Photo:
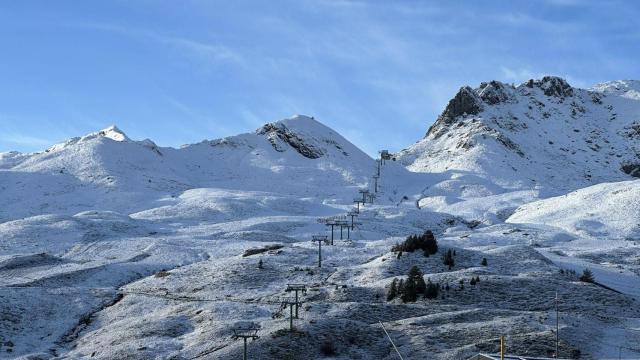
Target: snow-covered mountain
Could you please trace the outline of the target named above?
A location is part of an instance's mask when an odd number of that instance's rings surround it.
[[[424,138],[381,166],[338,133],[310,117],[300,116],[264,125],[254,132],[175,148],[158,146],[150,140],[134,141],[115,126],[59,144],[39,153],[0,153],[0,347],[0,357],[53,358],[236,359],[242,353],[242,341],[234,341],[232,328],[258,326],[260,338],[249,345],[250,359],[396,359],[396,354],[380,324],[408,359],[426,354],[435,359],[466,359],[478,352],[497,352],[497,337],[506,335],[510,353],[550,357],[555,350],[555,295],[561,297],[560,357],[609,358],[614,354],[637,359],[640,351],[628,345],[640,342],[640,310],[639,179],[640,102],[637,81],[619,81],[600,84],[588,90],[574,88],[558,77],[545,77],[516,87],[491,80],[476,89],[461,87]],[[411,266],[418,266],[425,280],[441,284],[440,296],[406,304],[397,299],[385,301],[391,281],[405,278]],[[390,248],[410,235],[433,230],[441,253],[453,249],[455,266],[444,266],[441,256],[426,256],[421,252],[393,253]],[[325,225],[327,218],[346,219],[363,187],[376,194],[374,201],[358,207],[353,227],[332,230]],[[306,284],[300,318],[289,320],[283,301],[292,301],[288,284]],[[322,246],[322,267],[317,267],[319,245],[310,241],[313,236],[334,234],[335,244]],[[580,283],[575,272],[592,269],[598,284]]]
[[[412,171],[427,172],[444,172],[450,170],[477,174],[505,188],[518,189],[540,188],[557,194],[606,181],[617,181],[640,175],[640,99],[637,95],[638,82],[623,81],[600,84],[589,90],[574,88],[561,78],[548,76],[538,80],[530,80],[516,87],[496,81],[482,83],[478,88],[462,87],[428,131],[424,138],[398,154],[398,159]]]
[[[11,153],[0,153],[0,202],[16,204],[11,208],[0,208],[0,220],[16,219],[31,215],[53,212],[70,214],[96,208],[127,213],[147,208],[161,196],[174,197],[189,189],[212,187],[232,189],[270,191],[303,197],[308,197],[345,192],[344,188],[350,186],[366,186],[374,161],[362,151],[331,129],[306,116],[297,116],[265,125],[254,132],[185,146],[179,149],[159,147],[150,140],[132,141],[116,126],[53,146],[45,151],[31,154]]]

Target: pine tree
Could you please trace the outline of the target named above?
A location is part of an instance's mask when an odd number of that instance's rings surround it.
[[[451,250],[450,248],[444,256],[443,254],[443,264],[447,266],[448,266],[449,270],[451,270],[454,265],[455,261],[454,263],[453,255]]]
[[[470,285],[475,285],[476,283],[476,281],[474,277],[472,277],[470,281]]]
[[[483,258],[481,264],[483,266],[487,266],[488,262],[487,264],[487,259],[485,258]]]
[[[411,302],[415,302],[417,299],[417,294],[415,284],[413,281],[407,280],[404,286],[404,290],[401,298],[404,303]]]
[[[397,288],[397,296],[403,297],[402,296],[405,290],[405,286],[403,278],[398,281]]]
[[[429,254],[433,254],[437,253],[438,249],[438,247],[437,242],[433,233],[431,230],[427,230],[423,235],[425,252],[428,252]]]
[[[394,299],[397,295],[397,280],[394,278],[390,286],[390,288],[387,295],[387,301],[390,301]]]
[[[263,260],[261,259],[259,259],[258,265],[258,269],[263,269]]]
[[[583,273],[580,277],[579,280],[585,282],[592,283],[596,280],[595,279],[591,270],[587,268],[588,269],[584,269]]]

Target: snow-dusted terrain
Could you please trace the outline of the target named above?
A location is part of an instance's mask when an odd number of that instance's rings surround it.
[[[547,77],[514,87],[494,80],[475,89],[462,87],[423,139],[382,164],[375,201],[362,206],[349,240],[336,229],[334,244],[322,246],[323,267],[317,268],[318,245],[311,241],[313,235],[329,235],[331,229],[318,220],[351,212],[362,188],[375,192],[376,161],[334,131],[310,117],[299,116],[265,125],[251,133],[175,148],[159,147],[150,140],[133,141],[115,126],[35,153],[0,153],[0,358],[231,359],[242,357],[242,340],[232,340],[233,327],[258,326],[260,338],[248,344],[250,359],[393,359],[397,356],[380,325],[381,321],[405,358],[465,359],[478,352],[496,352],[500,335],[506,335],[509,353],[549,357],[555,350],[555,295],[560,299],[560,355],[564,357],[640,359],[640,179],[640,119],[640,87],[636,81],[617,81],[595,85],[591,90],[573,88],[560,78]],[[440,298],[408,304],[385,298],[391,279],[405,277],[410,266],[417,265],[431,281],[451,286]],[[424,230],[434,231],[441,250],[456,250],[456,262],[452,270],[443,265],[440,255],[426,257],[419,253],[392,254],[390,246]],[[293,295],[284,290],[292,282],[308,286],[293,333],[289,332],[289,310],[280,304]],[[577,276],[588,266],[596,276],[595,285],[578,281]],[[468,284],[472,276],[481,278],[477,285]]]

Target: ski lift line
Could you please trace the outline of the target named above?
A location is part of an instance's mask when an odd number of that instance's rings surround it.
[[[403,356],[401,354],[396,346],[393,341],[389,334],[385,328],[383,323],[379,319],[379,322],[383,330],[393,347],[396,352],[401,360],[404,360]]]

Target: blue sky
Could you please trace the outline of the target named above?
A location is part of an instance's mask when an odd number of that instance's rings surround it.
[[[24,1],[0,1],[0,151],[35,151],[74,136],[79,136],[116,124],[134,139],[150,138],[162,146],[173,146],[252,131],[262,124],[300,113],[310,115],[335,129],[372,155],[379,148],[398,150],[420,139],[460,86],[493,79],[518,83],[547,74],[564,76],[572,85],[586,87],[604,80],[640,78],[640,2],[556,0],[540,1],[268,1]]]

